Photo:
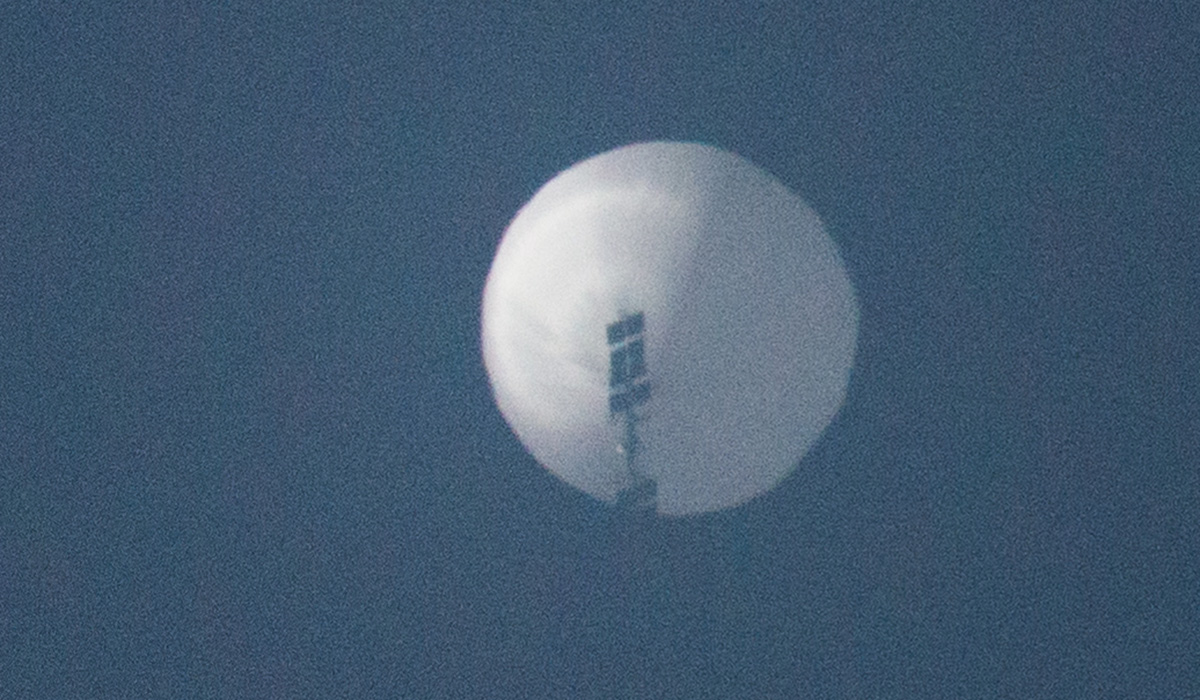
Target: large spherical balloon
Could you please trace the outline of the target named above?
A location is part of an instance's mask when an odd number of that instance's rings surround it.
[[[712,147],[687,143],[654,142],[626,146],[583,161],[555,176],[518,212],[502,239],[487,280],[482,303],[482,351],[497,405],[521,441],[542,465],[573,486],[601,500],[614,501],[642,474],[655,482],[657,512],[669,516],[733,507],[770,489],[791,472],[843,403],[855,349],[859,308],[836,247],[816,215],[796,194],[744,158]],[[637,365],[620,366],[623,320],[637,319]],[[631,400],[614,398],[630,371],[646,386]],[[629,430],[636,430],[636,463],[632,458]]]

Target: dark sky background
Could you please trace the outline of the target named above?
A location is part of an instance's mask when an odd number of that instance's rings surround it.
[[[278,2],[12,2],[0,20],[0,696],[7,698],[199,697],[226,698],[1200,698],[1200,14],[1187,3],[1054,3],[732,2]],[[843,412],[787,481],[747,506],[703,517],[637,522],[559,483],[524,451],[493,404],[478,348],[479,302],[491,258],[507,222],[542,183],[580,158],[650,138],[702,141],[743,154],[802,194],[824,218],[857,287],[862,313],[858,357]]]

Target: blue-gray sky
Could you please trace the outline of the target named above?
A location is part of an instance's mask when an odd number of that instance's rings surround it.
[[[0,22],[0,695],[7,697],[683,697],[1187,697],[1200,689],[1200,359],[1200,221],[1199,14],[1185,3],[1059,3],[1051,9],[977,3],[792,2],[500,3],[299,3],[21,2]],[[492,403],[478,348],[479,297],[504,225],[541,183],[582,157],[648,138],[702,141],[745,155],[807,198],[839,244],[863,307],[859,354],[844,411],[792,477],[768,495],[732,512],[679,520],[632,523],[554,480],[525,453]]]

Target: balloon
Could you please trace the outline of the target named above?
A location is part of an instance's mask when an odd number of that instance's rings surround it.
[[[488,275],[482,301],[482,353],[498,407],[522,443],[543,466],[574,487],[609,503],[647,483],[659,514],[684,515],[733,507],[769,490],[792,471],[843,404],[855,350],[858,316],[856,297],[835,246],[816,215],[797,195],[747,160],[717,148],[691,143],[653,142],[625,146],[579,162],[548,181],[518,213],[505,232]]]

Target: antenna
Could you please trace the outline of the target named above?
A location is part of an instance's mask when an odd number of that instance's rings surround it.
[[[611,416],[621,421],[623,430],[618,450],[623,454],[631,483],[617,495],[618,505],[637,510],[654,508],[657,500],[657,487],[655,482],[637,469],[636,460],[639,450],[639,440],[635,429],[640,419],[636,409],[650,399],[650,389],[644,355],[644,312],[622,314],[620,318],[607,326],[607,339],[610,355],[609,407]]]

